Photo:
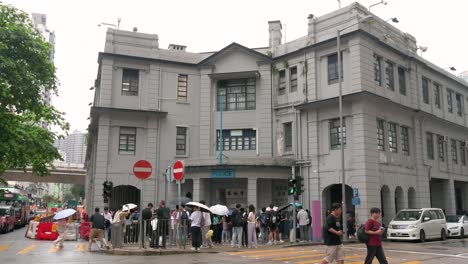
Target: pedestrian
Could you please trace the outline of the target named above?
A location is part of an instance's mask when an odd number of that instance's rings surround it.
[[[178,228],[177,230],[178,234],[178,238],[177,239],[180,247],[185,247],[188,236],[189,219],[190,215],[190,214],[186,209],[185,205],[182,205],[182,207],[180,211],[179,211],[177,215],[178,223]]]
[[[312,231],[311,224],[312,226],[312,217],[309,210],[307,209],[306,208],[307,218],[308,216],[307,221],[307,226],[306,228],[307,232],[306,230],[307,241],[311,241],[313,240]]]
[[[159,207],[156,211],[157,219],[158,217],[157,228],[157,237],[153,239],[155,239],[155,247],[159,247],[161,246],[164,250],[166,247],[166,238],[168,235],[169,227],[170,213],[170,209],[165,206],[165,202],[166,201],[162,200],[159,203]],[[159,241],[159,237],[162,237],[162,245],[160,245]]]
[[[257,248],[257,243],[256,224],[256,219],[255,208],[251,203],[248,208],[249,211],[247,221],[248,226],[247,227],[247,238],[248,236],[247,244],[249,248]]]
[[[378,208],[371,208],[370,212],[372,217],[366,221],[365,226],[365,232],[369,235],[369,239],[366,244],[367,248],[367,255],[365,259],[365,264],[372,264],[373,260],[376,256],[380,264],[388,264],[387,259],[386,259],[382,245],[381,237],[384,232],[384,229],[381,224],[378,220],[381,214],[381,210]]]
[[[101,250],[104,246],[108,249],[109,249],[107,242],[104,238],[105,223],[105,219],[103,215],[101,213],[100,215],[100,210],[97,206],[97,208],[95,208],[95,213],[90,217],[90,221],[92,226],[91,232],[89,238],[89,246],[88,248],[90,252],[91,250],[92,244],[95,238],[96,239],[100,241],[100,246]]]
[[[344,250],[341,238],[343,235],[341,220],[342,208],[340,203],[332,203],[331,213],[327,217],[323,232],[324,236],[324,240],[326,247],[326,256],[321,262],[321,264],[325,264],[335,262],[335,261],[339,264],[344,264]]]
[[[199,207],[194,206],[192,214],[190,215],[191,225],[192,246],[192,250],[198,251],[200,248],[202,244],[202,235],[201,228],[204,224],[204,218],[202,212],[201,212]]]
[[[172,210],[170,219],[171,224],[170,229],[170,244],[172,245],[176,245],[176,233],[178,222],[177,213],[178,215],[179,209],[179,205],[176,205],[176,209],[174,210]]]
[[[151,239],[151,227],[150,223],[153,213],[153,205],[152,203],[148,203],[146,208],[142,210],[142,223],[144,228],[145,234],[145,236],[149,236]]]
[[[276,244],[277,238],[277,231],[278,221],[279,223],[278,215],[276,210],[274,210],[274,206],[271,204],[269,208],[266,209],[267,213],[267,222],[269,234],[269,240],[268,245]]]
[[[264,207],[262,207],[261,212],[259,216],[260,234],[261,242],[265,244],[268,238],[268,229],[266,221],[267,219],[266,208]]]
[[[232,232],[231,247],[235,247],[236,246],[240,249],[242,245],[242,241],[243,233],[241,219],[242,217],[240,211],[241,205],[236,203],[236,207],[233,211],[231,217],[232,227],[233,225]]]
[[[223,243],[228,244],[230,244],[232,235],[232,224],[230,218],[230,217],[223,216],[223,228],[222,237]]]
[[[306,211],[304,210],[302,206],[300,206],[299,209],[300,209],[298,213],[297,214],[297,218],[299,226],[300,232],[300,242],[304,242],[308,240],[307,232],[307,228],[308,224],[307,225],[308,219],[308,215]]]
[[[61,249],[63,246],[64,239],[64,235],[66,228],[66,226],[68,218],[65,218],[58,220],[57,228],[58,238],[54,241],[53,242],[53,246],[57,247],[57,244]]]
[[[241,217],[242,235],[243,233],[242,240],[242,246],[244,247],[248,247],[248,240],[247,233],[248,235],[247,228],[247,213],[244,208],[241,208],[240,213],[241,213]]]
[[[202,248],[212,248],[213,243],[211,237],[207,235],[208,233],[211,229],[211,223],[212,225],[211,217],[210,213],[206,212],[201,213],[203,214],[204,225],[201,226],[202,234]],[[203,200],[199,202],[202,204],[205,205],[205,201]]]
[[[106,241],[110,241],[111,237],[111,232],[112,218],[112,214],[109,212],[109,208],[108,207],[104,207],[104,211],[103,215],[105,220],[105,237]]]
[[[123,206],[120,206],[114,215],[112,227],[111,238],[113,248],[118,248],[122,247],[123,238],[124,238],[125,219],[126,217],[129,213],[128,211],[123,212]]]
[[[347,234],[348,238],[354,237],[356,232],[356,229],[355,218],[352,214],[348,214],[347,219]]]
[[[213,215],[213,223],[212,221],[213,227],[213,238],[212,240],[214,244],[221,244],[221,236],[223,225],[223,219],[221,216],[217,215]]]

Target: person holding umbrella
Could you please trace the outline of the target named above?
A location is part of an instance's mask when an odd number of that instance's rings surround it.
[[[59,234],[58,238],[53,242],[54,247],[58,245],[61,249],[63,247],[64,237],[64,235],[68,218],[77,212],[73,209],[66,209],[59,212],[54,216],[54,220],[58,220],[57,233]]]

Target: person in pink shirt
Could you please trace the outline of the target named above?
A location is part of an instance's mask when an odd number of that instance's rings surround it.
[[[372,264],[374,257],[378,257],[377,258],[380,264],[388,264],[387,259],[386,259],[382,245],[381,237],[384,232],[384,229],[381,224],[378,220],[381,214],[381,210],[378,208],[371,208],[370,212],[372,217],[366,221],[365,226],[365,232],[369,235],[369,239],[366,245],[367,247],[367,255],[365,260],[365,264]]]

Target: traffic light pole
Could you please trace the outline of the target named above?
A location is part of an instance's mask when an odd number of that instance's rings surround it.
[[[296,205],[296,193],[294,193],[293,198],[292,206],[293,210],[293,215],[292,213],[293,221],[293,229],[291,233],[292,243],[295,243],[296,241]],[[295,166],[292,166],[292,179],[295,179]],[[296,187],[296,191],[297,193],[297,189]]]

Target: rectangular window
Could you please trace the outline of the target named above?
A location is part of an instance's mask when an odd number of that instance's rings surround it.
[[[449,89],[447,89],[447,103],[448,111],[449,113],[453,113],[453,104],[452,97],[453,91]]]
[[[280,70],[279,73],[279,81],[278,94],[280,95],[284,95],[286,92],[286,71],[284,70]]]
[[[176,155],[187,155],[186,149],[187,141],[187,127],[177,127],[176,130]]]
[[[404,126],[402,126],[400,127],[401,131],[401,139],[402,151],[404,155],[408,156],[410,155],[409,138],[409,128]]]
[[[466,165],[466,147],[465,142],[461,141],[459,142],[460,146],[460,160],[462,165]]]
[[[293,147],[292,140],[292,122],[290,122],[284,124],[284,136],[285,152],[292,152],[292,145]]]
[[[435,106],[440,109],[441,107],[441,100],[440,102],[441,94],[441,89],[439,84],[438,83],[434,83],[434,96]]]
[[[388,123],[388,140],[389,148],[390,152],[396,153],[398,152],[397,135],[397,125],[394,123]]]
[[[394,89],[394,66],[392,62],[388,61],[386,61],[386,84],[387,88],[393,91]]]
[[[384,151],[385,149],[385,131],[384,133],[385,127],[385,121],[381,119],[377,119],[377,136],[378,150]]]
[[[426,78],[422,77],[422,85],[423,101],[424,103],[429,104],[429,80]]]
[[[234,130],[223,130],[223,150],[256,150],[256,130],[250,129],[236,129]],[[219,152],[220,139],[219,134],[219,130],[217,130],[217,141],[216,148]]]
[[[463,111],[462,104],[462,95],[457,93],[455,97],[456,97],[456,101],[457,111],[458,116],[462,116]]]
[[[339,117],[338,119],[333,119],[329,121],[330,141],[331,148],[334,149],[340,148],[341,142],[340,140],[341,138],[340,121]],[[346,144],[346,125],[345,118],[343,118],[343,144]]]
[[[119,154],[126,155],[135,155],[136,141],[136,128],[128,127],[120,127],[119,138]]]
[[[445,161],[445,157],[444,144],[444,136],[438,135],[437,134],[438,150],[438,156],[440,161]]]
[[[256,82],[254,78],[250,78],[248,79],[240,79],[226,80],[218,81],[217,95],[217,109],[219,112],[221,103],[223,111],[253,110],[255,110],[256,106]]]
[[[382,86],[382,80],[381,76],[382,76],[381,68],[381,64],[382,58],[377,55],[374,54],[374,79],[376,83],[380,86]]]
[[[297,90],[298,83],[297,82],[297,67],[295,66],[290,68],[290,92],[296,92]]]
[[[188,90],[187,91],[188,85],[188,75],[184,75],[180,74],[178,76],[177,95],[177,101],[180,102],[187,102],[187,98]]]
[[[427,151],[427,155],[428,159],[433,160],[434,160],[434,145],[433,134],[429,132],[426,132],[426,139]]]
[[[330,83],[338,80],[338,64],[337,53],[333,54],[328,56],[328,82]],[[343,79],[343,55],[341,52],[341,78]]]
[[[451,139],[451,144],[452,160],[454,164],[457,164],[458,162],[458,156],[457,141],[455,139]]]
[[[126,96],[136,96],[138,95],[139,83],[139,70],[133,69],[123,69],[121,93],[121,95]]]
[[[405,69],[402,67],[398,67],[398,77],[399,87],[399,91],[401,95],[406,95],[406,84]]]

